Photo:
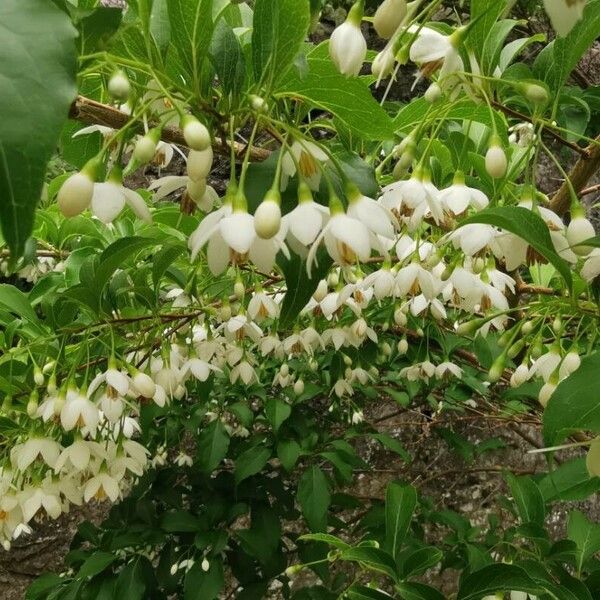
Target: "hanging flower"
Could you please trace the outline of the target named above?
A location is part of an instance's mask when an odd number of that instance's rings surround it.
[[[357,76],[359,73],[365,60],[367,52],[367,44],[360,27],[363,15],[364,0],[359,0],[353,5],[348,14],[346,21],[335,29],[331,36],[329,46],[330,56],[340,72],[344,75],[349,76]]]

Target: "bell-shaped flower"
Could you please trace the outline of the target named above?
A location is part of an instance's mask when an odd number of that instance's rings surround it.
[[[23,516],[23,521],[27,524],[38,512],[42,507],[50,518],[56,519],[62,512],[62,504],[57,490],[52,486],[48,485],[48,480],[44,480],[40,486],[30,487],[24,488],[20,496],[20,504]]]
[[[367,44],[360,27],[363,15],[363,3],[358,0],[350,10],[346,21],[337,27],[332,34],[330,39],[329,46],[330,57],[336,65],[341,74],[348,76],[357,76],[359,73],[365,60],[367,52]]]
[[[268,318],[275,319],[279,314],[279,307],[272,297],[266,293],[260,288],[253,293],[248,305],[248,314],[252,320],[259,321]]]
[[[90,502],[94,498],[99,501],[103,501],[108,497],[113,503],[117,500],[120,494],[119,481],[114,477],[110,475],[107,471],[102,471],[87,481],[84,488],[84,498],[85,502]]]
[[[319,189],[322,176],[322,170],[324,165],[328,163],[329,157],[325,151],[316,143],[306,139],[294,141],[285,152],[282,158],[281,167],[281,189],[286,190],[289,179],[294,177],[299,169],[300,181],[306,184],[311,189],[315,191]]]
[[[365,196],[361,193],[357,186],[348,181],[347,186],[348,208],[347,215],[363,223],[369,230],[372,234],[384,237],[390,239],[394,239],[394,226],[398,225],[397,221],[392,212],[381,203]]]
[[[74,388],[70,388],[67,393],[64,405],[60,413],[60,420],[63,427],[67,432],[77,427],[81,429],[85,427],[88,431],[95,431],[99,421],[99,415],[97,407],[83,394],[78,390]]]
[[[333,196],[330,200],[330,209],[331,217],[319,235],[312,244],[307,259],[307,271],[310,277],[312,266],[316,261],[316,255],[319,244],[323,241],[328,252],[335,262],[343,266],[352,265],[359,260],[363,262],[369,258],[371,253],[371,242],[369,230],[362,222],[345,214],[341,202],[337,197]]]
[[[51,468],[53,469],[62,449],[59,443],[50,438],[36,437],[32,437],[23,443],[15,445],[12,449],[10,454],[12,463],[18,470],[23,472],[35,461],[40,458]]]
[[[90,463],[92,456],[99,458],[103,458],[104,452],[102,445],[93,441],[88,441],[80,439],[76,439],[71,445],[66,447],[61,453],[57,460],[54,468],[55,472],[59,473],[69,466],[77,471],[82,471],[86,469]]]
[[[485,194],[479,190],[465,185],[464,180],[464,175],[460,172],[455,175],[453,183],[450,187],[440,191],[439,195],[439,199],[448,211],[457,216],[463,215],[470,206],[477,210],[481,210],[489,204],[489,200]]]
[[[287,236],[286,238],[292,249],[298,253],[306,252],[306,248],[312,244],[322,230],[329,217],[329,209],[326,207],[314,202],[311,192],[306,182],[302,180],[299,184],[298,193],[298,204],[292,211],[282,218],[287,227]]]
[[[586,0],[544,0],[544,8],[549,17],[553,27],[559,36],[564,36],[568,34],[579,20],[583,17],[584,11],[586,4]]]

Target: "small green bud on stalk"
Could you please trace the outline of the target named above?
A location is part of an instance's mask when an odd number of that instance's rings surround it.
[[[544,105],[548,103],[549,99],[548,91],[541,85],[533,83],[525,83],[524,86],[524,92],[525,96],[528,100],[534,104],[539,105]]]
[[[498,344],[501,348],[505,348],[508,344],[513,336],[513,331],[511,330],[507,330],[502,334],[498,340]]]
[[[34,381],[36,385],[41,386],[44,384],[45,380],[44,376],[41,369],[36,365],[34,369]]]
[[[405,355],[408,350],[408,342],[406,338],[403,338],[398,342],[397,347],[398,353],[401,355]]]
[[[523,349],[526,343],[524,338],[521,338],[511,345],[508,350],[507,355],[511,359],[517,356]]]
[[[433,82],[428,88],[425,93],[424,97],[426,101],[432,104],[438,101],[442,96],[442,90],[440,86],[437,82]]]
[[[504,372],[506,361],[506,354],[507,353],[503,352],[496,358],[489,371],[487,378],[489,382],[494,383],[500,380]]]
[[[234,286],[234,295],[235,295],[237,299],[241,301],[244,297],[245,293],[245,287],[242,281],[238,279],[235,283]]]
[[[298,379],[294,384],[293,389],[295,395],[298,396],[302,395],[304,391],[305,387],[304,383],[302,379]]]
[[[257,95],[250,95],[249,98],[252,109],[260,113],[264,113],[268,111],[268,105],[264,98]]]
[[[202,152],[211,146],[211,140],[210,133],[204,124],[203,124],[195,117],[191,115],[185,115],[181,121],[181,127],[187,146],[193,150]]]
[[[558,315],[554,320],[552,326],[553,332],[557,334],[561,333],[562,327],[562,319]]]
[[[527,335],[531,333],[533,330],[533,322],[531,321],[527,321],[522,325],[521,332],[523,335]]]
[[[543,346],[542,341],[538,338],[534,343],[532,346],[531,351],[531,357],[534,359],[538,358],[542,355],[543,351]]]
[[[31,393],[27,404],[26,411],[29,417],[33,419],[36,418],[38,407],[39,395],[37,390],[33,390]]]
[[[486,319],[473,319],[473,320],[462,323],[457,327],[457,334],[462,336],[467,335],[473,334],[478,330],[486,323]]]
[[[112,97],[122,101],[127,99],[130,93],[131,87],[128,77],[123,71],[119,69],[113,73],[108,82],[108,90]]]

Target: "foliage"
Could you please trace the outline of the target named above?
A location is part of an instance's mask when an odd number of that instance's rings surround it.
[[[545,154],[562,174],[566,152],[593,158],[597,93],[567,83],[600,27],[600,0],[557,1],[548,12],[560,35],[549,42],[510,11],[514,3],[471,0],[466,24],[437,19],[440,2],[392,0],[354,3],[327,42],[309,42],[323,3],[309,0],[132,0],[125,11],[90,0],[7,0],[0,9],[7,36],[0,49],[0,69],[7,93],[0,97],[0,222],[2,226],[0,302],[0,538],[8,551],[13,539],[29,534],[38,518],[56,518],[71,505],[109,500],[113,506],[103,524],[81,523],[61,574],[44,574],[29,587],[27,599],[282,597],[303,600],[403,598],[421,600],[445,598],[432,582],[440,571],[456,571],[456,600],[488,598],[591,599],[600,596],[600,527],[570,505],[564,540],[548,527],[554,505],[588,499],[600,489],[600,399],[598,395],[598,241],[573,177],[568,220],[538,188],[540,159]],[[381,496],[356,493],[356,475],[370,473],[374,446],[395,466],[417,458],[401,431],[387,432],[374,416],[381,403],[422,416],[430,431],[461,458],[465,475],[478,470],[473,464],[505,446],[499,437],[474,441],[453,426],[456,418],[478,423],[492,421],[542,434],[547,469],[483,468],[504,485],[484,525],[427,497],[428,469],[413,481],[391,472]],[[388,98],[410,61],[427,90],[403,104]],[[370,26],[388,42],[378,54],[368,52],[363,33]]]

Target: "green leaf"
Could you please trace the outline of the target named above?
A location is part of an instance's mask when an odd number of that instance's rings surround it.
[[[390,600],[390,596],[373,588],[371,588],[359,585],[353,585],[352,587],[348,588],[344,594],[344,598],[351,600]]]
[[[2,26],[2,41],[0,45],[0,79],[2,83],[0,102],[0,219],[3,235],[14,256],[20,256],[33,227],[35,208],[41,195],[47,164],[56,147],[62,127],[67,118],[69,107],[76,94],[75,76],[76,68],[75,30],[66,14],[48,0],[3,0],[0,4],[0,22]]]
[[[600,477],[590,477],[586,465],[585,458],[578,458],[562,464],[538,481],[538,486],[546,503],[558,500],[567,501],[578,501],[586,499],[591,495],[600,490]]]
[[[218,22],[215,30],[210,50],[216,72],[225,92],[235,95],[239,94],[243,87],[246,73],[245,61],[245,57],[239,41],[231,26],[223,19]]]
[[[308,57],[309,72],[303,77],[291,70],[275,91],[276,97],[288,97],[306,102],[310,106],[315,106],[331,113],[355,133],[365,139],[379,141],[392,138],[394,129],[391,119],[384,110],[373,97],[367,85],[360,78],[347,78],[339,73],[331,60],[327,57],[322,58],[314,51]]]
[[[384,433],[370,433],[369,436],[374,439],[381,443],[384,447],[400,456],[405,462],[411,462],[411,456],[402,445],[400,442],[388,434]]]
[[[300,479],[297,490],[297,500],[301,507],[303,515],[312,531],[320,532],[326,530],[327,520],[327,512],[331,499],[327,480],[321,469],[314,465],[305,471]]]
[[[567,529],[569,538],[577,545],[577,572],[581,573],[583,567],[587,560],[600,550],[600,525],[588,521],[586,517],[580,511],[574,510],[570,515]]]
[[[198,440],[197,463],[201,471],[208,473],[212,472],[226,455],[229,445],[230,439],[224,426],[221,421],[217,419],[211,423],[201,432]]]
[[[442,551],[435,547],[428,546],[417,549],[403,558],[400,569],[402,578],[416,577],[422,574],[429,569],[441,562],[444,556]]]
[[[25,596],[25,600],[42,600],[49,597],[49,592],[52,590],[62,586],[65,582],[64,578],[52,573],[45,573],[34,580],[27,589]]]
[[[533,67],[535,76],[545,81],[553,92],[557,92],[566,82],[569,76],[583,55],[598,36],[600,17],[600,0],[587,0],[583,16],[576,24],[568,35],[556,39],[546,47],[538,56]]]
[[[350,548],[350,545],[335,536],[329,534],[323,533],[314,533],[312,534],[306,534],[299,537],[300,540],[305,541],[311,541],[325,543],[335,547],[341,550],[345,550]]]
[[[538,525],[543,526],[545,517],[545,505],[543,497],[538,487],[531,477],[516,477],[511,473],[507,473],[506,478],[516,505],[518,513],[523,524],[533,523]]]
[[[492,595],[500,591],[521,591],[537,595],[543,592],[542,588],[531,578],[525,570],[515,565],[503,564],[492,564],[466,577],[461,583],[457,597],[457,600],[481,600],[482,596]]]
[[[247,450],[238,456],[235,464],[234,477],[236,484],[238,484],[245,479],[261,471],[271,457],[271,450],[263,446],[256,446]]]
[[[481,58],[485,50],[487,41],[492,31],[493,26],[505,9],[506,5],[506,0],[501,0],[491,3],[487,0],[471,0],[471,20],[472,24],[468,32],[468,44],[473,50],[477,58]]]
[[[137,236],[132,236],[119,239],[108,246],[102,253],[99,258],[98,265],[95,270],[93,281],[93,289],[99,294],[117,269],[122,267],[123,263],[129,258],[133,256],[143,249],[156,244],[156,240]],[[86,282],[82,278],[82,284]]]
[[[295,319],[308,302],[316,289],[320,281],[326,274],[331,266],[333,261],[326,252],[318,252],[318,264],[313,266],[311,277],[307,274],[306,262],[297,253],[292,253],[289,259],[280,254],[277,263],[283,272],[286,282],[287,290],[281,305],[279,324],[282,329],[287,328],[294,323]]]
[[[439,591],[432,587],[425,584],[413,582],[402,582],[395,585],[396,589],[400,592],[402,600],[446,600],[444,596]]]
[[[287,73],[302,46],[310,24],[310,12],[308,0],[256,0],[254,11],[252,39],[252,52],[253,68],[256,81],[261,83],[269,90]]]
[[[82,55],[89,54],[101,50],[105,50],[111,37],[117,32],[121,23],[123,12],[121,9],[102,6],[98,6],[89,14],[80,20],[77,25],[80,34],[78,40],[79,53]]]
[[[582,359],[581,366],[572,374],[561,382],[553,393],[543,414],[544,438],[548,444],[556,444],[566,437],[570,432],[580,430],[589,430],[600,434],[600,395],[599,384],[600,362],[600,351]]]
[[[193,532],[198,532],[201,528],[201,524],[199,518],[184,510],[178,510],[176,511],[168,512],[163,515],[160,522],[160,527],[165,531],[174,533]]]
[[[39,320],[26,295],[17,288],[9,284],[0,284],[0,306],[24,319],[33,323],[38,324]]]
[[[391,482],[386,489],[385,511],[386,545],[395,559],[399,553],[410,524],[417,502],[417,493],[414,487]]]
[[[170,0],[167,4],[172,40],[178,52],[182,64],[194,84],[194,89],[198,92],[199,82],[203,61],[207,54],[210,44],[214,27],[212,16],[212,0]]]
[[[370,570],[376,571],[385,574],[395,581],[398,581],[395,562],[390,554],[378,548],[366,546],[359,546],[342,551],[340,558],[343,560],[351,561],[360,563]]]
[[[533,248],[553,265],[571,288],[572,284],[571,268],[567,262],[558,255],[553,246],[548,227],[541,217],[526,208],[513,206],[505,206],[486,209],[462,221],[459,226],[474,223],[482,223],[492,225],[514,234],[528,242]]]
[[[288,419],[291,414],[291,406],[279,398],[270,398],[265,405],[265,414],[276,433],[284,421]]]
[[[217,599],[224,585],[224,579],[223,566],[221,561],[216,559],[211,559],[208,572],[203,571],[201,565],[201,561],[197,561],[187,573],[185,577],[183,600],[213,600]]]
[[[87,558],[80,568],[75,578],[82,578],[93,577],[103,571],[109,566],[118,558],[116,554],[98,551],[93,553],[90,557]]]
[[[184,244],[176,243],[164,247],[154,256],[152,266],[152,278],[155,289],[157,289],[161,279],[167,270],[181,254],[185,252],[186,248]]]
[[[148,560],[144,557],[139,556],[124,567],[117,578],[115,590],[115,600],[144,600],[148,597],[147,592],[147,569],[149,565]]]
[[[283,466],[287,471],[291,471],[302,453],[302,449],[296,440],[281,440],[277,445],[277,455]]]

